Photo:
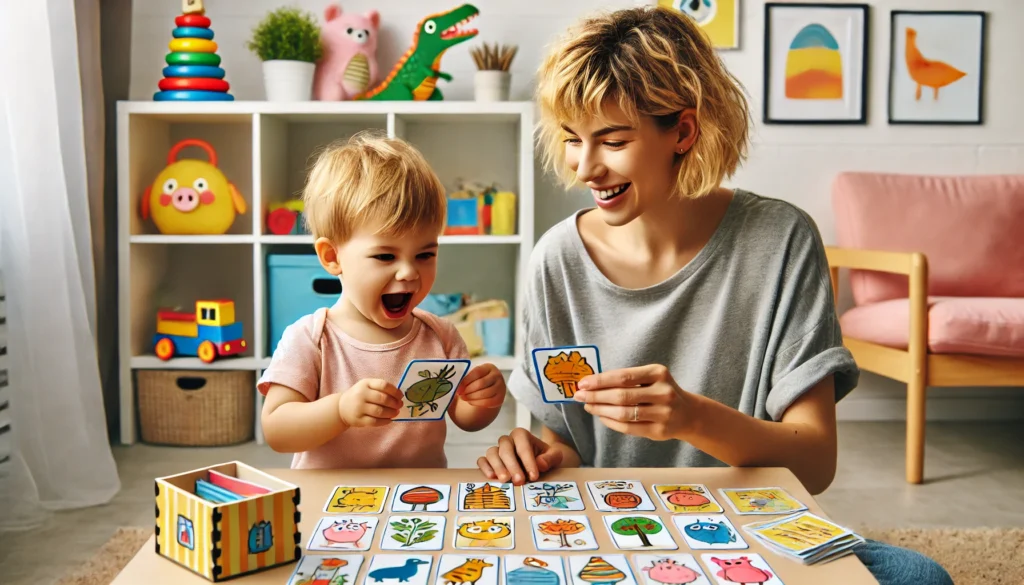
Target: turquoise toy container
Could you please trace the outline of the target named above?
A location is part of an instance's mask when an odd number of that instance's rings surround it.
[[[313,313],[319,308],[332,306],[341,296],[341,284],[339,279],[324,270],[315,254],[267,254],[267,264],[266,293],[268,344],[268,355],[272,355],[285,329],[303,316]]]

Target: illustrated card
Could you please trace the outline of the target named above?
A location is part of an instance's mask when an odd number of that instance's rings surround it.
[[[300,558],[286,585],[307,585],[312,583],[337,584],[350,584],[354,583],[363,561],[362,555],[355,554],[351,555],[310,555]]]
[[[709,489],[704,484],[695,484],[671,485],[659,484],[652,487],[666,511],[674,513],[706,513],[723,513],[724,510],[714,497]]]
[[[321,518],[310,539],[307,546],[307,551],[340,551],[349,550],[364,551],[370,548],[378,522],[378,516],[328,516]]]
[[[566,481],[564,482],[536,482],[528,483],[523,486],[523,497],[526,509],[530,511],[542,512],[561,511],[581,511],[585,509],[582,496],[575,481]]]
[[[625,555],[619,554],[601,554],[597,555],[568,555],[568,571],[573,585],[638,585]]]
[[[506,555],[504,559],[505,585],[568,585],[562,557],[554,555]]]
[[[659,555],[647,554],[637,554],[633,556],[634,565],[639,572],[638,579],[642,580],[642,585],[674,585],[678,584],[695,585],[712,585],[704,571],[692,554],[674,554]]]
[[[719,554],[703,553],[700,558],[718,585],[754,584],[763,585],[784,585],[761,555],[754,553],[745,553]]]
[[[446,520],[445,516],[437,515],[424,515],[402,516],[391,515],[388,519],[382,536],[381,545],[381,550],[442,550],[443,542]]]
[[[389,486],[336,486],[324,507],[324,513],[339,515],[350,514],[379,514],[383,509],[389,490]]]
[[[617,548],[625,550],[639,549],[644,550],[677,550],[678,546],[672,536],[668,527],[658,515],[631,514],[607,514],[602,516],[613,542]]]
[[[656,507],[648,495],[642,483],[635,480],[605,480],[603,481],[588,481],[587,484],[592,498],[597,508],[602,511],[609,512],[642,511],[655,511]]]
[[[548,550],[555,551],[594,550],[599,548],[596,538],[586,515],[555,515],[537,515],[531,516],[531,531],[537,550],[544,551]]]
[[[475,512],[479,511],[486,512],[500,511],[505,512],[515,511],[515,502],[512,483],[484,482],[482,483],[460,483],[458,489],[458,510],[464,512]]]
[[[447,512],[449,508],[451,486],[447,484],[401,484],[396,487],[391,509],[392,512],[406,513],[411,512]]]
[[[762,488],[746,488],[742,489],[722,488],[719,491],[737,514],[785,514],[807,510],[805,506],[790,495],[781,487],[764,487]]]
[[[377,554],[372,558],[363,581],[363,585],[397,585],[401,583],[407,585],[428,585],[431,571],[433,555],[397,554]],[[326,582],[330,585],[335,585],[335,582]]]
[[[442,420],[462,380],[471,365],[470,360],[412,360],[407,366],[398,387],[403,394],[403,407],[393,421],[427,421]]]
[[[811,513],[803,512],[795,515],[762,525],[751,530],[757,536],[773,545],[798,556],[806,556],[826,545],[837,541],[852,534],[849,530]]]
[[[543,400],[550,403],[565,402],[574,402],[578,382],[584,377],[601,372],[598,347],[591,345],[533,349],[532,354],[536,376]]]
[[[495,555],[477,555],[467,556],[452,554],[442,554],[438,562],[438,568],[436,574],[435,585],[499,585],[500,563],[499,557]]]
[[[510,516],[459,516],[456,520],[456,528],[454,532],[454,548],[471,550],[488,549],[510,550],[515,548],[514,533],[514,518]]]
[[[747,549],[748,545],[726,515],[722,514],[709,516],[697,515],[681,515],[673,516],[673,521],[689,548],[696,550]]]

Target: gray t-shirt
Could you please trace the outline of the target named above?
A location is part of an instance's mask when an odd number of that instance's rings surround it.
[[[816,226],[805,212],[784,201],[737,190],[722,221],[704,248],[681,270],[660,283],[641,289],[627,289],[613,284],[595,265],[585,248],[577,227],[579,212],[556,225],[540,238],[531,256],[524,286],[524,358],[510,376],[508,390],[542,422],[576,448],[586,467],[702,467],[725,465],[682,440],[655,441],[614,432],[576,403],[547,403],[542,399],[533,367],[532,349],[572,345],[597,345],[603,371],[649,364],[664,364],[682,390],[706,396],[759,419],[779,420],[789,405],[823,378],[834,373],[837,402],[855,387],[860,373],[850,353],[843,347],[823,244]]]

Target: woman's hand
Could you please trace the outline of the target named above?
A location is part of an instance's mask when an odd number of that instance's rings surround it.
[[[584,403],[586,411],[600,418],[603,424],[621,433],[645,437],[654,440],[678,439],[689,430],[694,418],[691,406],[693,397],[678,386],[665,366],[655,364],[605,372],[585,377],[579,381],[575,399]]]
[[[515,485],[521,485],[527,481],[537,481],[541,473],[552,470],[562,464],[563,454],[559,448],[542,440],[523,428],[515,428],[510,434],[499,438],[498,445],[489,448],[484,457],[480,457],[477,462],[480,469],[488,479],[501,481],[503,483],[511,481]]]

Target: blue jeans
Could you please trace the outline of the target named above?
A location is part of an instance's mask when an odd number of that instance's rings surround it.
[[[871,540],[854,548],[854,553],[881,585],[954,585],[951,576],[937,562],[919,552]]]

